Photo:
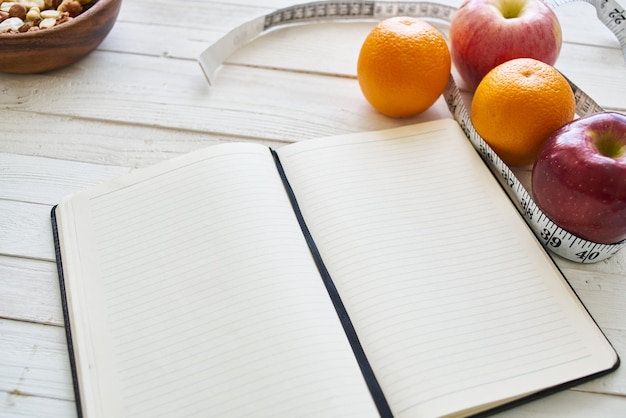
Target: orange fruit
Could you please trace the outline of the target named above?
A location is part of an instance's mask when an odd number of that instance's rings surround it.
[[[576,104],[573,92],[566,78],[549,64],[530,58],[520,58],[504,62],[493,69],[482,79],[475,91],[471,106],[471,119],[476,130],[506,164],[514,166],[528,165],[534,162],[541,146],[554,131],[574,118]]]
[[[393,17],[381,21],[370,32],[362,45],[358,59],[357,76],[360,87],[367,101],[379,112],[392,117],[407,117],[415,115],[429,108],[442,93],[446,86],[450,76],[451,60],[448,45],[440,32],[427,22],[413,17]]]

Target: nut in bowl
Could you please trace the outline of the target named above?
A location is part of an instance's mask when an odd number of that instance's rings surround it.
[[[68,66],[80,60],[98,46],[111,30],[118,16],[122,0],[0,0],[0,72],[22,74],[30,74],[46,72]]]

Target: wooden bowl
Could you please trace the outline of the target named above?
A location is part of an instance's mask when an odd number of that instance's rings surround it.
[[[122,0],[94,0],[90,7],[70,21],[45,29],[33,32],[17,33],[0,33],[0,72],[23,74],[29,74],[40,73],[68,66],[80,60],[98,46],[111,30],[117,18]]]

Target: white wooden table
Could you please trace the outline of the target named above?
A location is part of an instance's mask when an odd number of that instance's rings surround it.
[[[356,60],[361,42],[375,22],[325,23],[288,27],[265,35],[233,54],[218,72],[214,87],[209,87],[196,60],[206,47],[234,27],[255,17],[292,4],[292,0],[225,0],[217,1],[125,0],[115,28],[97,50],[75,66],[42,75],[0,75],[0,333],[0,417],[72,417],[76,415],[49,217],[50,210],[63,196],[128,171],[219,142],[256,141],[278,147],[286,143],[320,136],[385,128],[449,115],[442,99],[421,116],[397,121],[377,114],[363,99],[355,77]],[[563,28],[565,42],[556,67],[608,110],[626,111],[626,66],[615,37],[597,20],[590,4],[576,3],[556,9]],[[558,260],[559,266],[624,360],[626,357],[626,249],[612,258],[591,266]],[[612,374],[506,412],[502,416],[525,417],[592,417],[626,416],[626,367]],[[447,0],[449,5],[458,5],[458,0]],[[438,24],[445,32],[448,25]],[[519,173],[528,178],[528,171]]]

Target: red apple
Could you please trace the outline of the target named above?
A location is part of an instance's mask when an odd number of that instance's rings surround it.
[[[485,75],[494,67],[506,61],[516,58],[533,58],[554,66],[560,52],[562,40],[561,26],[555,13],[540,0],[465,0],[455,13],[452,19],[449,34],[452,59],[456,69],[468,88],[474,90]]]
[[[532,169],[532,188],[535,200],[540,209],[557,225],[578,236],[597,243],[612,244],[626,239],[626,115],[614,112],[602,112],[580,118],[568,123],[552,134],[542,147]]]

